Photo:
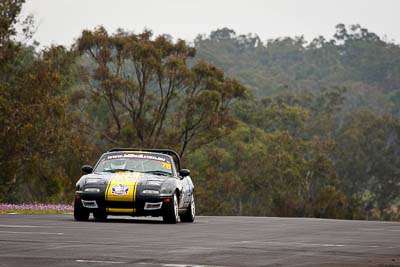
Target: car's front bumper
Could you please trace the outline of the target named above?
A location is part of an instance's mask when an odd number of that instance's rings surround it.
[[[114,201],[106,200],[104,192],[92,192],[76,191],[75,197],[75,201],[79,201],[81,207],[86,209],[90,212],[95,212],[97,211],[112,215],[120,215],[143,216],[162,216],[164,210],[170,205],[172,205],[172,196],[153,196],[155,195],[147,196],[142,195],[136,196],[135,201]]]

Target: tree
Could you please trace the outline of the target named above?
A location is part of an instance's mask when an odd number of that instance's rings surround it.
[[[368,200],[377,208],[382,211],[392,203],[397,198],[400,184],[399,154],[400,148],[400,124],[399,119],[389,115],[378,116],[368,111],[354,111],[346,119],[344,124],[336,138],[337,146],[335,158],[338,173],[344,180],[344,187],[347,195],[358,195],[366,192],[370,192],[371,198]]]
[[[9,74],[8,70],[12,69],[12,64],[10,64],[18,54],[21,43],[15,40],[18,35],[23,39],[28,39],[32,36],[33,32],[33,27],[34,21],[32,16],[28,16],[24,18],[20,18],[20,13],[25,0],[5,0],[0,3],[0,68],[1,72],[0,73],[2,79],[5,79]],[[22,32],[20,35],[16,28],[20,28]]]
[[[66,200],[70,195],[69,191],[73,185],[74,178],[67,169],[66,162],[87,158],[89,147],[81,148],[85,141],[83,134],[75,125],[79,125],[79,121],[73,121],[74,117],[68,112],[68,98],[65,91],[71,86],[71,70],[75,60],[75,54],[62,47],[51,47],[37,54],[31,47],[26,47],[15,39],[17,34],[16,28],[20,20],[19,15],[23,1],[2,1],[0,5],[0,66],[1,71],[0,82],[0,200],[13,202],[32,201]],[[23,31],[25,36],[30,32],[28,25]],[[70,157],[66,161],[64,157],[67,153]]]
[[[229,105],[237,99],[245,97],[247,89],[234,79],[224,77],[223,71],[203,61],[199,61],[190,68],[186,62],[195,56],[195,49],[189,46],[182,40],[174,43],[165,36],[159,36],[152,40],[152,32],[146,31],[140,34],[132,34],[120,30],[113,35],[109,35],[104,28],[100,27],[93,31],[84,31],[76,44],[76,48],[81,54],[90,59],[90,64],[86,66],[87,76],[84,80],[95,99],[102,100],[107,104],[113,123],[108,125],[103,136],[112,144],[153,147],[162,146],[169,146],[178,149],[181,155],[190,147],[195,148],[207,143],[226,134],[235,125],[229,113]]]

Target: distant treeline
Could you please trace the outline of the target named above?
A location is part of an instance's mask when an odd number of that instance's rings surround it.
[[[191,169],[196,187],[198,209],[201,214],[275,216],[304,216],[357,219],[398,219],[400,176],[400,46],[386,41],[358,25],[347,27],[340,23],[331,41],[320,37],[308,43],[301,37],[263,41],[255,35],[236,35],[233,30],[225,28],[195,39],[193,46],[181,40],[174,42],[168,35],[154,36],[149,30],[136,34],[121,30],[111,34],[101,27],[84,31],[70,49],[60,46],[53,46],[39,51],[37,47],[24,45],[24,41],[32,38],[35,20],[31,17],[21,18],[20,13],[24,0],[4,0],[0,5],[0,202],[72,202],[75,183],[81,174],[80,166],[85,163],[93,164],[101,153],[111,147],[170,147],[180,152],[186,167]]]
[[[198,36],[195,41],[197,59],[206,60],[224,69],[227,75],[237,78],[250,89],[252,96],[246,100],[237,102],[231,111],[240,124],[229,136],[195,151],[189,157],[200,180],[202,197],[207,201],[200,203],[201,211],[207,214],[305,216],[364,219],[368,218],[399,219],[400,193],[400,46],[382,39],[377,35],[358,25],[348,27],[338,23],[334,37],[329,40],[319,37],[308,43],[301,37],[292,38],[286,37],[263,42],[255,35],[236,35],[234,30],[226,28],[214,31],[208,36]]]

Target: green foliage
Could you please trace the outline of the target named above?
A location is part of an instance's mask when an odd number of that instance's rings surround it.
[[[1,82],[2,88],[0,95],[0,108],[1,112],[0,123],[3,127],[0,133],[1,137],[0,161],[2,166],[1,183],[1,200],[14,201],[33,199],[43,201],[50,197],[57,196],[63,198],[63,186],[70,186],[72,182],[65,171],[64,158],[63,153],[77,150],[69,145],[76,144],[80,146],[84,137],[74,126],[73,121],[67,111],[68,99],[64,94],[63,90],[65,79],[58,69],[65,69],[69,66],[56,64],[53,56],[55,48],[50,48],[32,61],[31,67],[21,70],[14,78]]]
[[[295,138],[285,131],[276,131],[269,133],[257,128],[242,123],[234,132],[224,139],[197,151],[189,157],[189,162],[195,172],[200,211],[206,214],[275,216],[313,216],[321,204],[318,199],[324,186],[331,186],[338,191],[338,183],[332,163],[327,156],[332,149],[328,141],[317,139],[307,141]],[[329,203],[329,209],[345,209],[345,201],[334,203]]]
[[[316,198],[315,216],[321,218],[345,218],[347,214],[345,208],[348,204],[347,203],[347,199],[344,193],[333,186],[325,186],[320,188],[320,190]]]
[[[390,115],[385,115],[380,117],[368,111],[358,111],[351,114],[346,120],[337,137],[337,148],[336,159],[339,175],[343,177],[346,185],[345,189],[347,193],[355,193],[367,191],[372,193],[370,200],[376,203],[376,207],[382,210],[385,208],[397,198],[400,187],[399,151],[400,143],[400,120]]]
[[[206,147],[189,158],[193,169],[199,169],[199,199],[205,201],[206,207],[200,206],[201,212],[211,206],[214,213],[231,215],[290,216],[311,216],[329,218],[345,218],[358,219],[373,218],[367,214],[375,208],[380,210],[380,214],[397,199],[399,188],[398,152],[400,147],[399,138],[399,120],[391,115],[380,116],[366,111],[343,112],[343,95],[347,92],[339,87],[319,94],[280,95],[259,100],[255,99],[237,104],[234,110],[236,117],[242,120],[241,127],[223,140]],[[236,189],[224,188],[217,198],[226,199],[213,202],[220,185],[226,183],[225,173],[238,184]],[[231,160],[232,164],[224,164],[225,160]],[[214,158],[216,151],[221,158]],[[219,162],[217,168],[214,162]]]
[[[400,69],[400,49],[398,45],[381,40],[377,35],[358,25],[353,25],[349,29],[342,24],[338,24],[336,33],[330,41],[319,37],[308,43],[301,37],[287,37],[270,40],[263,43],[258,38],[251,35],[246,36],[242,35],[237,36],[233,30],[223,29],[213,32],[208,36],[199,36],[195,41],[197,52],[197,58],[211,61],[231,75],[237,77],[254,91],[257,96],[269,96],[273,94],[288,92],[319,91],[324,88],[328,88],[340,85],[347,85],[357,83],[364,87],[375,86],[381,93],[398,89]]]
[[[73,82],[69,72],[75,60],[74,54],[62,47],[50,47],[37,55],[32,48],[27,48],[13,39],[17,33],[15,29],[20,25],[18,16],[23,1],[3,1],[0,5],[1,20],[0,41],[1,68],[0,87],[0,143],[0,201],[20,202],[25,201],[55,201],[64,200],[70,197],[69,189],[75,180],[67,169],[67,162],[88,154],[78,147],[85,143],[86,137],[76,128],[72,117],[68,111],[68,99],[66,92]],[[64,153],[68,153],[71,151],[69,160],[65,160]],[[28,28],[23,28],[24,35],[29,32]]]
[[[330,149],[321,154],[331,167],[329,173],[335,174],[335,184],[318,184],[311,200],[304,204],[306,214],[323,217],[358,218],[379,218],[392,205],[398,203],[399,172],[398,153],[400,146],[398,142],[398,123],[399,107],[398,94],[400,71],[400,46],[383,40],[379,36],[358,25],[346,26],[340,23],[336,28],[336,33],[330,41],[319,37],[308,43],[301,37],[292,38],[288,37],[269,40],[264,43],[251,35],[238,37],[234,31],[226,28],[215,31],[208,36],[201,36],[196,39],[197,58],[210,60],[247,85],[255,95],[255,99],[240,103],[234,110],[235,116],[243,122],[263,131],[267,134],[274,134],[285,131],[295,140],[301,140],[308,148],[312,147],[312,140],[321,140],[330,144]],[[292,194],[285,195],[284,190],[289,190],[289,181],[271,198],[276,214],[287,215],[284,202],[287,201],[293,216],[299,209],[297,205],[302,200]],[[373,210],[380,210],[379,215],[368,216]],[[288,164],[296,157],[284,158]],[[287,151],[295,152],[297,147],[290,147]],[[286,151],[280,146],[278,151]],[[329,181],[326,176],[321,181]],[[289,165],[284,169],[290,171]],[[270,208],[268,214],[273,214]],[[304,197],[305,193],[299,195]]]

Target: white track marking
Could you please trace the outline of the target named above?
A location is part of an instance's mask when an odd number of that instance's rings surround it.
[[[278,242],[270,241],[272,242],[266,241],[261,243],[268,244],[286,245],[303,246],[309,246],[326,247],[345,247],[345,245],[343,244],[327,244],[311,243],[293,242]]]
[[[310,247],[362,247],[373,248],[377,248],[380,246],[372,245],[367,246],[359,245],[355,245],[349,244],[351,245],[339,244],[331,244],[313,243],[293,242],[288,242],[268,241],[252,241],[244,240],[246,241],[241,241],[237,243],[246,244],[252,244],[250,243],[259,244],[267,244],[281,246],[291,246]]]
[[[63,245],[54,247],[46,248],[49,250],[63,249],[68,248],[81,247],[85,247],[88,245],[86,244],[82,244],[80,245]]]
[[[94,245],[105,246],[120,245],[120,242],[88,242],[90,243],[85,243],[85,245]],[[29,242],[34,243],[38,242],[38,239],[20,239],[16,240],[4,240],[2,241],[13,242]],[[82,241],[78,241],[62,240],[64,241],[60,241],[60,243],[65,244],[82,244]],[[139,247],[137,246],[126,246],[129,247]],[[154,249],[149,249],[149,251],[152,251]]]
[[[45,228],[44,226],[40,226],[28,225],[0,225],[0,227],[9,228]]]
[[[17,234],[30,234],[47,235],[64,235],[64,233],[47,232],[22,232],[6,231],[0,231],[0,233]]]
[[[367,231],[380,231],[395,232],[400,232],[400,229],[392,229],[376,228],[361,228],[358,230]]]
[[[222,267],[224,266],[212,265],[206,265],[190,264],[162,264],[162,266],[167,267]]]
[[[76,262],[83,263],[101,263],[116,264],[122,264],[126,262],[114,261],[107,261],[91,260],[75,260]]]

